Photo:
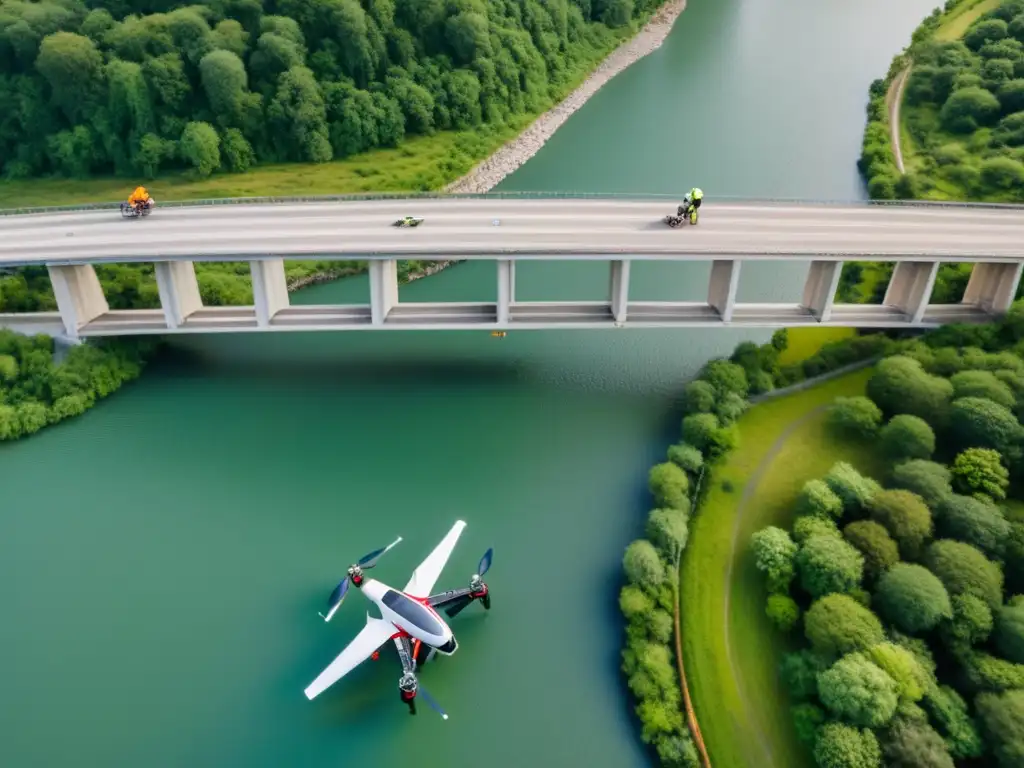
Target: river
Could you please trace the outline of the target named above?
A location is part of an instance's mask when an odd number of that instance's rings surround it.
[[[1,449],[0,580],[3,590],[0,764],[7,766],[347,766],[409,762],[429,766],[641,766],[647,763],[617,669],[621,627],[615,603],[621,551],[642,530],[646,471],[674,435],[671,395],[707,358],[768,334],[731,331],[610,331],[606,332],[440,333],[286,334],[197,338],[179,343],[140,380],[78,419]],[[677,193],[697,183],[711,200],[722,196],[852,199],[863,195],[855,170],[868,83],[879,75],[935,0],[693,0],[662,49],[619,76],[571,119],[540,154],[504,183],[502,189]],[[495,546],[490,613],[474,605],[455,621],[460,653],[424,669],[420,681],[452,714],[446,723],[424,707],[411,719],[397,700],[399,666],[390,648],[311,704],[301,691],[363,624],[365,605],[354,595],[328,626],[316,616],[348,562],[403,535],[373,575],[399,586],[458,517],[469,523],[440,586],[462,586],[487,546]],[[607,291],[607,271],[598,264],[530,264],[519,271],[517,289],[523,300],[599,298]],[[493,266],[473,262],[401,288],[402,300],[494,300]],[[643,265],[633,270],[633,298],[699,297],[706,283],[707,266]],[[745,299],[793,300],[800,294],[801,268],[745,269],[741,293]],[[365,277],[303,290],[295,302],[367,301]]]

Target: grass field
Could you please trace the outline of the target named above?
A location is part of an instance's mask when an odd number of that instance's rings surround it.
[[[504,125],[483,127],[471,132],[440,132],[431,136],[408,139],[395,149],[377,150],[327,164],[288,164],[261,166],[242,174],[218,174],[206,179],[196,179],[187,174],[165,175],[155,181],[143,181],[157,202],[199,199],[263,196],[290,196],[385,192],[422,191],[437,189],[467,173],[473,166],[519,134],[537,116],[528,114]],[[138,180],[119,178],[96,178],[87,180],[45,179],[3,182],[0,186],[0,208],[109,202],[125,199]]]
[[[974,21],[984,14],[995,9],[1001,4],[1002,0],[980,0],[972,4],[964,4],[942,22],[934,33],[934,39],[941,41],[952,41],[960,38]]]
[[[802,361],[814,355],[824,344],[852,337],[855,333],[854,329],[830,327],[821,328],[811,327],[795,327],[788,329],[788,345],[786,350],[779,355],[779,364],[786,365]]]
[[[764,615],[765,589],[748,553],[750,534],[768,524],[787,525],[792,518],[792,503],[803,482],[823,475],[835,461],[846,460],[868,473],[878,471],[870,447],[837,443],[824,433],[824,412],[817,410],[838,396],[862,394],[871,372],[870,368],[830,381],[819,386],[755,406],[740,420],[741,446],[711,473],[711,488],[693,524],[682,570],[682,607],[684,654],[689,686],[700,727],[715,768],[799,768],[811,765],[809,754],[795,738],[787,697],[778,681],[777,663],[787,644]]]

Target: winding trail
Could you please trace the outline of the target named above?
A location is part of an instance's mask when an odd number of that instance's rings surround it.
[[[897,168],[902,175],[906,172],[901,148],[900,125],[900,111],[905,87],[912,69],[912,63],[908,62],[907,66],[895,77],[890,85],[887,95],[888,115],[890,126],[890,132],[892,148]]]
[[[759,765],[765,768],[775,765],[769,740],[749,711],[749,699],[743,692],[742,677],[736,665],[731,638],[730,627],[731,589],[727,587],[732,583],[733,572],[737,557],[737,549],[741,522],[750,502],[754,497],[762,479],[790,437],[808,421],[826,409],[829,404],[823,404],[807,412],[787,426],[764,455],[744,487],[736,512],[725,579],[726,585],[724,607],[724,628],[726,640],[727,660],[730,673],[740,691],[740,699],[748,710],[746,720],[753,727],[765,758]]]

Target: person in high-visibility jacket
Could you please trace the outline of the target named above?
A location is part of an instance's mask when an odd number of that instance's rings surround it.
[[[678,216],[690,216],[691,223],[696,223],[697,217],[697,210],[701,205],[703,194],[702,189],[694,187],[684,198],[683,204],[678,208]]]
[[[141,203],[152,205],[153,201],[147,190],[142,186],[138,186],[131,194],[128,199],[128,204],[134,207]]]

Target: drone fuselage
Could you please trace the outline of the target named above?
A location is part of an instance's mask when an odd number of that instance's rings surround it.
[[[365,596],[379,607],[383,619],[390,622],[410,637],[420,641],[435,649],[439,653],[449,656],[455,653],[458,647],[454,634],[442,618],[429,604],[426,598],[416,598],[376,580],[364,578],[361,583],[356,585]]]

